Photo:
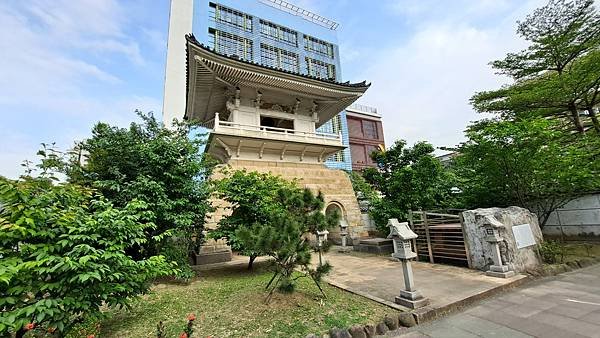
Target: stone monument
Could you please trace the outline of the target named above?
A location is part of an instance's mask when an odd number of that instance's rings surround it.
[[[514,206],[506,208],[483,208],[462,212],[464,235],[473,268],[485,271],[491,271],[493,275],[509,273],[511,271],[518,273],[533,269],[537,269],[541,264],[537,246],[543,242],[543,238],[536,215],[526,209]]]

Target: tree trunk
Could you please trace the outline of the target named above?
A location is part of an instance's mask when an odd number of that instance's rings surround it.
[[[250,270],[254,269],[253,268],[253,264],[254,260],[258,257],[255,255],[250,255],[249,257],[249,261],[247,269]]]
[[[577,130],[580,134],[584,134],[585,132],[584,127],[579,116],[579,113],[575,104],[571,104],[569,109],[573,120],[573,122]]]

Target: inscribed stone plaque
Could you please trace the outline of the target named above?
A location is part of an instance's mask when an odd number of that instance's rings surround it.
[[[523,224],[517,225],[512,227],[513,234],[515,239],[517,248],[520,249],[526,247],[531,246],[536,244],[536,242],[529,224]]]

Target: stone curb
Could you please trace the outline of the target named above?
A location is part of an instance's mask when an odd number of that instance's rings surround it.
[[[383,320],[375,324],[355,325],[347,329],[331,328],[329,332],[322,335],[310,334],[306,335],[306,338],[362,338],[383,337],[387,335],[388,333],[399,334],[407,330],[408,328],[416,325],[415,319],[411,313],[407,312],[400,312],[386,315]]]

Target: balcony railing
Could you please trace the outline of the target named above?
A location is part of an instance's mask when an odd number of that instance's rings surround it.
[[[203,128],[211,129],[216,133],[220,133],[243,136],[269,138],[278,140],[282,140],[313,143],[337,145],[342,145],[342,141],[341,134],[328,133],[324,132],[310,132],[300,131],[292,129],[254,125],[244,124],[219,120],[219,115],[217,112],[214,118],[202,124]]]
[[[359,104],[353,103],[355,104],[351,104],[347,109],[376,115],[379,115],[377,109],[377,108],[369,106]]]

